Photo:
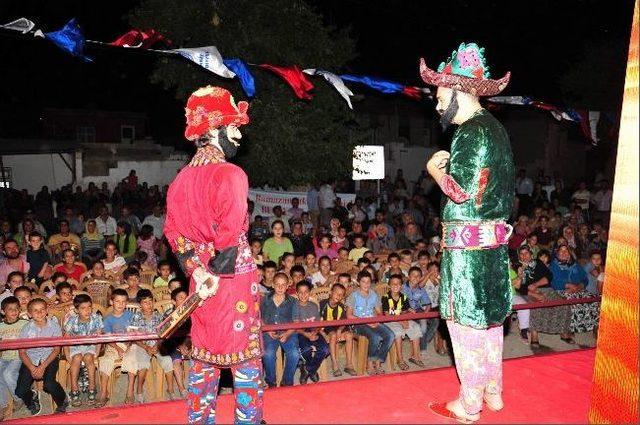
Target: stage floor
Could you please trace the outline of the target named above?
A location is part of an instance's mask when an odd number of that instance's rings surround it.
[[[294,423],[298,424],[345,423],[451,423],[429,412],[427,405],[430,400],[446,401],[457,396],[458,383],[454,367],[415,372],[388,374],[383,376],[354,378],[347,380],[265,390],[265,420],[270,424]],[[479,423],[587,423],[595,350],[587,349],[504,360],[504,393],[505,409],[497,414],[485,409]],[[173,401],[132,406],[97,409],[57,415],[49,415],[12,420],[11,424],[69,424],[184,423],[186,418],[186,405],[184,401]],[[219,423],[232,423],[233,395],[220,396],[217,410]]]

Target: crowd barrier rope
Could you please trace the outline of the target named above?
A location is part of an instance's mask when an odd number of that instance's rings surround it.
[[[107,334],[91,336],[71,336],[36,338],[16,339],[0,341],[0,351],[9,350],[79,345],[86,345],[154,340],[162,339],[155,333],[149,333],[133,332],[124,334]],[[362,318],[326,321],[297,322],[274,325],[263,325],[260,331],[265,332],[288,330],[295,330],[354,325],[393,322],[412,320],[429,319],[441,317],[438,311],[429,312],[404,314],[400,316],[377,316],[369,318]],[[592,297],[588,298],[556,300],[512,305],[512,311],[541,308],[547,308],[568,305],[592,303],[601,301],[601,297]]]

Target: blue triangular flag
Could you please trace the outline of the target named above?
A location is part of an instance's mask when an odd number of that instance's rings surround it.
[[[60,30],[52,32],[44,33],[45,38],[51,41],[61,49],[71,54],[88,62],[92,62],[93,59],[84,55],[85,38],[75,18],[73,18]]]
[[[255,81],[246,64],[246,63],[239,59],[235,58],[225,59],[224,58],[223,62],[226,67],[233,71],[240,80],[241,85],[247,96],[251,98],[255,95]]]

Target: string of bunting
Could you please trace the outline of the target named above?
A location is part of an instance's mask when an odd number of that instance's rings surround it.
[[[312,100],[314,86],[307,76],[320,76],[337,91],[346,102],[349,108],[353,109],[351,98],[354,94],[344,82],[359,84],[383,94],[399,94],[417,100],[432,96],[428,88],[404,85],[396,82],[371,76],[346,74],[338,75],[329,71],[315,68],[301,69],[296,65],[286,66],[278,66],[270,64],[250,64],[238,58],[224,58],[215,46],[167,49],[150,49],[159,42],[169,46],[173,43],[153,29],[145,30],[132,29],[111,42],[104,42],[86,39],[76,19],[72,19],[59,30],[50,32],[44,32],[36,27],[35,23],[26,18],[20,18],[0,26],[3,29],[28,34],[48,40],[67,53],[86,62],[93,62],[94,59],[85,53],[85,45],[90,44],[132,49],[137,49],[182,57],[198,65],[219,77],[230,79],[237,78],[245,94],[252,99],[256,94],[255,79],[249,67],[261,69],[277,75],[288,84],[298,99]],[[525,106],[529,106],[550,112],[555,119],[579,123],[583,136],[594,145],[598,144],[597,125],[602,116],[610,121],[614,119],[610,113],[603,113],[599,111],[579,110],[558,107],[523,96],[497,96],[486,99],[494,104]]]

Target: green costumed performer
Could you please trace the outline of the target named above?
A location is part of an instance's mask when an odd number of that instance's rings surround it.
[[[501,80],[491,80],[483,50],[474,43],[462,43],[447,62],[440,65],[437,72],[427,67],[422,58],[420,64],[421,77],[429,85],[437,86],[437,109],[444,130],[451,124],[458,125],[451,144],[451,152],[441,151],[435,153],[427,163],[427,170],[438,184],[447,198],[442,211],[443,235],[443,253],[441,265],[440,306],[441,317],[446,320],[451,337],[456,367],[461,384],[458,398],[447,403],[432,403],[428,406],[437,414],[463,422],[477,422],[484,401],[490,410],[500,410],[504,406],[501,395],[502,381],[503,323],[511,308],[511,294],[508,267],[507,242],[513,229],[506,222],[510,214],[514,197],[514,166],[508,136],[505,129],[479,102],[479,97],[497,95],[507,86],[510,76],[509,72]]]

